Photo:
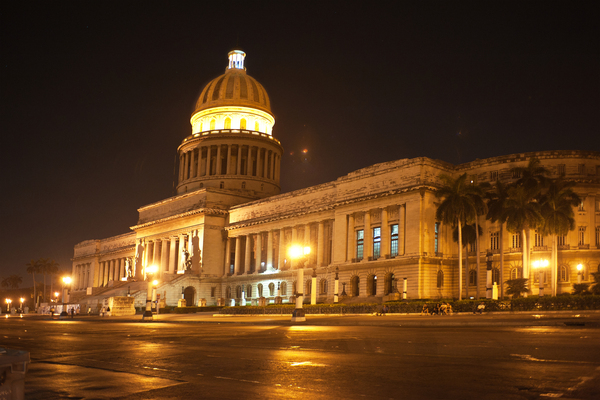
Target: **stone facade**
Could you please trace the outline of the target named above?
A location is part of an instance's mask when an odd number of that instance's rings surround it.
[[[600,153],[589,151],[544,151],[503,156],[456,165],[423,157],[386,162],[355,171],[334,181],[279,195],[279,164],[282,147],[271,135],[272,124],[263,132],[250,132],[231,125],[231,110],[217,107],[232,106],[227,89],[217,89],[218,78],[200,95],[212,99],[210,105],[195,112],[218,117],[219,125],[205,132],[200,128],[210,122],[197,123],[179,148],[180,162],[178,191],[176,196],[139,208],[139,221],[129,233],[106,239],[85,241],[75,245],[73,263],[74,291],[77,297],[96,296],[133,286],[136,307],[144,306],[146,268],[154,264],[159,271],[152,277],[159,280],[157,291],[163,305],[175,306],[183,296],[194,306],[205,299],[207,305],[257,303],[261,297],[269,304],[280,296],[284,303],[291,301],[296,292],[304,293],[307,303],[311,300],[312,276],[316,275],[316,302],[334,302],[334,277],[339,270],[339,301],[380,301],[403,292],[405,281],[407,298],[452,298],[458,295],[458,249],[452,238],[452,228],[436,221],[436,190],[441,186],[440,175],[458,176],[466,172],[473,182],[515,181],[512,168],[526,166],[530,158],[537,157],[554,178],[562,176],[577,183],[575,190],[583,200],[576,212],[576,229],[560,240],[558,250],[557,293],[569,292],[578,279],[576,265],[583,264],[582,282],[591,282],[590,272],[597,271],[600,263]],[[521,248],[518,238],[496,223],[480,220],[483,231],[480,241],[481,266],[477,274],[475,251],[469,249],[468,272],[464,274],[463,296],[486,296],[485,255],[491,251],[494,280],[498,280],[500,236],[505,250],[503,281],[517,276],[521,270]],[[532,230],[531,260],[550,257],[552,238],[542,237]],[[287,249],[293,244],[309,246],[312,252],[302,262],[290,260]],[[257,110],[272,117],[263,94]],[[244,114],[236,120],[250,114],[251,102],[244,100]],[[303,282],[296,282],[300,265],[305,269]],[[537,292],[537,277],[531,274],[533,294]],[[244,75],[237,69],[234,81],[237,86]]]

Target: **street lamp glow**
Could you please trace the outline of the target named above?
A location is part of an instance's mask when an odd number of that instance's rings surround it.
[[[59,295],[59,292],[54,292],[54,295],[56,299],[55,298],[55,302],[56,302]]]
[[[583,266],[582,264],[578,264],[577,266],[577,270],[580,271],[582,271],[583,267]]]
[[[578,264],[577,266],[578,274],[578,284],[581,284],[582,282],[583,269],[583,265],[582,264]]]
[[[10,305],[12,302],[12,300],[8,298],[6,299],[7,307],[7,313],[10,312]]]
[[[310,254],[310,250],[311,250],[309,246],[303,247],[299,245],[294,245],[289,248],[288,252],[289,256],[293,259],[298,259],[309,254]]]
[[[305,313],[303,309],[303,302],[304,296],[303,292],[304,282],[304,270],[305,265],[308,261],[308,256],[311,250],[309,246],[293,245],[288,248],[288,253],[291,259],[298,260],[297,271],[297,279],[296,288],[297,292],[296,303],[296,307],[292,315],[292,322],[301,322],[305,321]]]
[[[150,265],[145,268],[146,279],[148,283],[147,289],[146,304],[146,309],[143,315],[142,321],[147,321],[145,320],[153,321],[152,307],[151,309],[152,299],[153,293],[155,289],[154,287],[158,284],[158,280],[151,280],[151,276],[157,273],[159,269],[157,265]]]
[[[549,261],[545,259],[541,259],[533,262],[533,267],[536,268],[544,268],[548,266],[549,265]]]
[[[63,282],[67,285],[71,283],[72,282],[72,278],[67,276],[62,278]]]
[[[539,270],[539,279],[538,283],[539,291],[539,296],[543,296],[544,284],[544,268],[545,268],[549,265],[549,261],[546,259],[540,259],[532,262],[534,268]]]
[[[155,286],[159,285],[158,284],[158,280],[153,280],[152,284]]]
[[[158,271],[158,267],[156,265],[152,265],[147,267],[146,272],[148,274],[154,274]]]

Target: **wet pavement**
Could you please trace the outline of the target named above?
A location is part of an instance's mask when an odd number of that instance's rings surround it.
[[[436,316],[403,315],[307,316],[307,323],[292,325],[289,316],[216,317],[211,314],[161,315],[153,322],[142,322],[140,317],[77,317],[73,320],[52,320],[47,316],[10,317],[0,320],[0,345],[29,351],[32,359],[26,378],[26,399],[227,399],[241,397],[249,399],[280,399],[284,398],[339,399],[367,398],[380,399],[525,399],[554,397],[587,399],[600,398],[600,313],[539,313]]]

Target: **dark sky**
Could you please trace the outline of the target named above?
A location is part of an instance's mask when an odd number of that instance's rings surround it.
[[[74,244],[124,233],[136,222],[138,207],[172,196],[174,159],[178,145],[191,131],[189,120],[194,102],[204,84],[225,71],[228,51],[238,43],[246,52],[246,70],[267,89],[276,118],[274,133],[284,147],[281,182],[284,192],[330,181],[351,171],[380,162],[424,156],[456,163],[519,152],[564,149],[600,150],[600,16],[593,2],[517,1],[486,2],[281,1],[267,2],[105,1],[3,1],[1,6],[1,98],[0,277],[19,272],[28,285],[31,281],[23,266],[32,258],[51,257],[70,270]],[[309,149],[309,162],[300,162],[297,153],[304,148]]]

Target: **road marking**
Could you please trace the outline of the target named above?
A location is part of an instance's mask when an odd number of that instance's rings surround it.
[[[260,384],[262,382],[246,380],[242,379],[231,378],[229,377],[215,376],[215,378],[220,379],[231,380],[250,383]]]

